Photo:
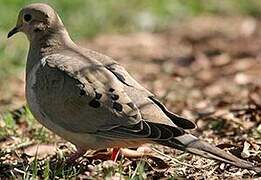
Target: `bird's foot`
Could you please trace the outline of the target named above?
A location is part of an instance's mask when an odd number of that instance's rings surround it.
[[[117,161],[117,160],[120,155],[128,158],[138,158],[146,156],[152,156],[153,154],[152,149],[149,147],[144,145],[140,147],[135,150],[126,148],[113,148],[111,152],[111,160],[115,161],[113,162]]]
[[[125,148],[114,148],[110,151],[106,152],[102,151],[97,151],[91,155],[87,155],[87,158],[96,159],[96,158],[100,159],[104,159],[111,160],[115,162],[116,162],[120,155],[128,158],[138,158],[146,156],[151,156],[153,153],[151,149],[147,146],[142,146],[138,148],[136,150]],[[77,148],[77,151],[69,155],[69,157],[67,158],[65,163],[68,164],[74,164],[78,158],[82,157],[86,152],[87,150],[83,148]]]

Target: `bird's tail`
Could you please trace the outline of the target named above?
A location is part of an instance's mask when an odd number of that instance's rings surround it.
[[[190,134],[186,134],[175,138],[168,141],[160,141],[157,143],[167,146],[171,147],[194,154],[210,159],[212,159],[224,162],[242,168],[253,170],[257,172],[257,173],[261,173],[261,167],[254,166],[253,164],[247,161],[240,159],[233,155],[224,151],[219,148],[209,144],[209,143],[205,142]]]

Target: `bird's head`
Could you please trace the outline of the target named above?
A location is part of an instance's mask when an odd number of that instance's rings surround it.
[[[35,39],[36,37],[40,37],[48,32],[53,32],[58,31],[65,28],[61,20],[57,14],[52,7],[46,4],[40,3],[35,3],[27,6],[26,6],[20,10],[17,21],[16,25],[8,34],[8,38],[12,36],[18,32],[22,32],[26,34],[29,40]]]

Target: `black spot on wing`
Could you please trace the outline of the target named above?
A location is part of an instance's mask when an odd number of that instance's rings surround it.
[[[114,92],[116,90],[112,88],[111,89],[110,87],[109,92]]]
[[[115,101],[119,99],[119,95],[115,94],[111,94],[111,99]]]
[[[123,110],[123,106],[119,103],[117,102],[113,102],[113,109],[114,109],[119,112],[121,112]]]
[[[79,87],[80,93],[79,91],[80,96],[82,96],[86,95],[86,93],[84,89],[84,85],[80,83],[81,84],[77,84],[78,89]]]
[[[95,99],[93,99],[93,100],[89,102],[89,105],[94,108],[97,108],[101,106],[100,102]]]
[[[99,100],[102,96],[103,95],[97,92],[95,92],[95,99]]]
[[[81,89],[80,92],[80,96],[82,96],[86,95],[86,92],[85,91]]]

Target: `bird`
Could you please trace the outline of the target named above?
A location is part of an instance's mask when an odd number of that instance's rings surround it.
[[[261,172],[261,168],[251,163],[222,150],[217,147],[206,142],[191,134],[189,130],[196,128],[196,124],[192,121],[178,115],[172,112],[165,107],[154,94],[145,88],[130,75],[125,68],[112,58],[90,49],[84,48],[73,42],[61,19],[57,13],[50,5],[43,3],[33,3],[22,8],[19,13],[16,25],[7,35],[8,38],[19,32],[23,32],[29,41],[29,48],[26,65],[26,82],[25,93],[28,106],[34,117],[45,127],[76,146],[77,151],[72,157],[77,158],[82,155],[89,149],[99,149],[114,148],[114,150],[124,147],[137,147],[145,143],[154,143],[166,146],[207,158],[216,160],[233,165],[238,167]]]

